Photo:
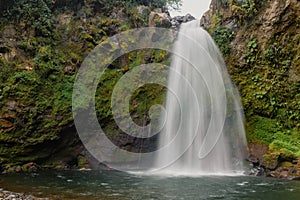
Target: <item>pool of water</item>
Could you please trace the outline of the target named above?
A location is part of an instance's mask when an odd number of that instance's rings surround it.
[[[28,193],[40,197],[49,197],[53,199],[109,199],[134,199],[138,200],[159,199],[167,200],[174,199],[190,200],[199,199],[244,199],[281,200],[300,199],[300,182],[268,178],[264,178],[244,176],[238,176],[234,177],[226,176],[178,177],[151,176],[132,174],[110,170],[104,170],[100,171],[52,171],[29,174],[0,175],[0,187],[11,191]]]

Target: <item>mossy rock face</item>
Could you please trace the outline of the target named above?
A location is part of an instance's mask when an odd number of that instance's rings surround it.
[[[85,167],[86,162],[82,156],[84,149],[74,127],[72,112],[72,98],[73,86],[77,71],[84,59],[94,47],[120,31],[147,26],[150,11],[153,7],[138,7],[140,1],[134,2],[123,1],[117,6],[111,6],[117,3],[109,0],[106,5],[100,5],[99,1],[50,1],[46,0],[30,1],[5,1],[0,7],[11,12],[5,14],[11,18],[9,22],[4,16],[5,12],[0,12],[0,35],[2,39],[0,43],[0,160],[0,168],[8,169],[14,166],[19,166],[26,171],[28,167],[22,166],[32,162],[47,168],[69,168],[81,166]],[[167,64],[169,56],[166,52],[157,50],[142,50],[137,52],[131,52],[111,64],[99,82],[99,89],[96,94],[97,102],[96,109],[99,122],[108,134],[118,142],[120,135],[124,135],[113,121],[110,99],[114,86],[125,73],[137,66],[153,62]],[[132,118],[138,124],[148,124],[150,119],[147,112],[152,104],[163,103],[165,89],[161,87],[146,86],[138,89],[130,101],[138,105],[130,108]],[[138,151],[141,141],[133,140],[130,148],[134,151]],[[149,140],[147,149],[151,145]],[[165,74],[168,70],[162,70]],[[37,5],[33,7],[27,5]]]
[[[276,164],[273,160],[272,154],[279,155],[278,162],[290,161],[300,156],[299,148],[300,146],[300,129],[299,118],[300,114],[299,59],[300,55],[299,46],[300,37],[299,28],[299,4],[296,0],[288,1],[259,1],[255,0],[247,1],[232,1],[226,0],[222,1],[212,0],[211,9],[205,14],[202,20],[202,24],[211,34],[216,41],[223,53],[230,75],[237,86],[240,92],[246,118],[247,138],[250,143],[264,144],[268,147],[269,151],[266,155],[267,165],[273,168]]]

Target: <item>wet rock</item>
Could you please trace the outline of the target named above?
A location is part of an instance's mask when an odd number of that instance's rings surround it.
[[[258,165],[259,163],[259,159],[256,157],[252,155],[249,155],[248,159],[247,159],[249,162],[255,164],[253,165]]]
[[[272,32],[274,31],[274,26],[278,26],[275,24],[279,22],[277,21],[281,21],[281,23],[279,24],[284,24],[282,21],[288,21],[281,18],[288,18],[288,16],[285,16],[286,10],[290,5],[292,1],[285,1],[279,0],[275,0],[271,2],[269,7],[266,11],[264,15],[262,16],[261,21],[264,22],[262,28],[266,35],[270,37]]]
[[[195,16],[194,18],[191,14],[188,14],[184,16],[183,19],[183,23],[184,23],[195,20]]]
[[[17,56],[17,52],[16,49],[5,46],[0,46],[0,55],[6,59],[7,61],[11,61],[12,60]]]
[[[15,167],[9,167],[6,171],[6,173],[15,173]]]
[[[149,16],[148,26],[151,27],[157,27],[170,28],[172,25],[170,20],[170,16],[166,13],[152,12],[151,12]]]
[[[7,106],[8,110],[15,110],[17,102],[15,101],[10,101],[6,103],[6,108]]]
[[[38,168],[38,167],[35,163],[31,162],[29,163],[28,163],[22,166],[22,171],[25,172],[29,172],[29,173],[33,172],[37,172]]]
[[[19,172],[23,171],[22,170],[21,166],[17,166],[15,169],[15,172],[19,173]]]
[[[38,198],[31,195],[27,195],[22,193],[16,193],[4,190],[0,188],[0,200],[49,200],[49,198]]]
[[[295,180],[300,181],[300,176],[296,177],[291,177],[291,180]]]
[[[171,19],[171,23],[173,27],[177,27],[182,23],[184,23],[195,20],[196,18],[189,14],[188,14],[184,16],[178,16],[174,17]]]
[[[290,179],[295,180],[299,180],[300,178],[300,164],[299,159],[296,159],[291,162],[289,161],[279,159],[280,155],[277,153],[270,153],[269,147],[263,144],[255,143],[251,143],[250,142],[249,147],[250,156],[248,157],[248,161],[253,164],[251,165],[253,166],[250,171],[249,175],[258,176],[264,176],[278,178]]]
[[[125,14],[124,9],[120,9],[113,11],[110,17],[113,19],[117,19],[121,21],[123,23],[125,23],[128,17],[126,13]],[[139,11],[143,9],[144,8],[139,8],[138,7]]]
[[[288,171],[283,171],[279,174],[279,178],[287,178],[289,175]]]
[[[281,178],[293,180],[300,180],[300,169],[299,165],[296,164],[295,166],[294,164],[287,162],[283,162],[285,163],[282,163],[280,167],[279,167],[274,170],[269,170],[267,174],[267,176],[269,176],[277,178]]]
[[[75,73],[76,70],[74,66],[68,65],[69,66],[65,66],[64,69],[64,73],[66,74],[70,74],[70,75]]]
[[[71,23],[72,17],[74,13],[62,13],[64,14],[59,14],[57,17],[59,24],[58,23],[58,28],[63,28],[67,26]]]
[[[261,167],[257,166],[255,167],[253,167],[250,171],[249,175],[256,176],[265,176],[265,169]]]
[[[258,143],[250,143],[249,146],[249,155],[250,153],[248,160],[253,163],[263,163],[264,158],[264,154],[265,155],[269,153],[269,149],[267,145],[262,144]]]
[[[13,25],[11,25],[4,27],[0,33],[0,55],[8,61],[10,61],[16,58],[18,54],[17,47],[17,32]]]
[[[262,158],[261,165],[262,165],[269,169],[274,170],[278,165],[278,160],[279,154],[273,153],[269,154],[263,155],[263,160]]]
[[[17,32],[14,26],[10,25],[7,26],[2,29],[4,31],[2,31],[0,43],[4,44],[6,46],[11,47],[15,47],[17,43],[16,44],[17,38]]]

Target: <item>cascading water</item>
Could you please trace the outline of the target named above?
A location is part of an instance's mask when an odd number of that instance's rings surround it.
[[[156,155],[155,162],[156,168],[159,168],[158,172],[177,175],[234,174],[243,171],[243,162],[246,152],[246,142],[243,121],[243,115],[238,92],[231,82],[224,62],[222,56],[214,42],[207,32],[200,27],[200,22],[196,20],[191,22],[181,25],[177,41],[175,45],[168,82],[168,90],[164,115],[162,118],[162,130],[159,137],[159,148],[163,149],[160,153]]]

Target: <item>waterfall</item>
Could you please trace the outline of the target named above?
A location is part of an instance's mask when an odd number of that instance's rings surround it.
[[[162,128],[159,138],[159,148],[163,150],[155,156],[155,167],[159,173],[177,175],[234,174],[243,171],[243,162],[246,152],[246,144],[243,114],[239,97],[239,93],[230,80],[226,67],[221,54],[213,40],[207,32],[200,27],[200,22],[196,20],[191,22],[181,25],[176,43],[175,43],[168,82],[168,90],[164,113],[161,118]]]

